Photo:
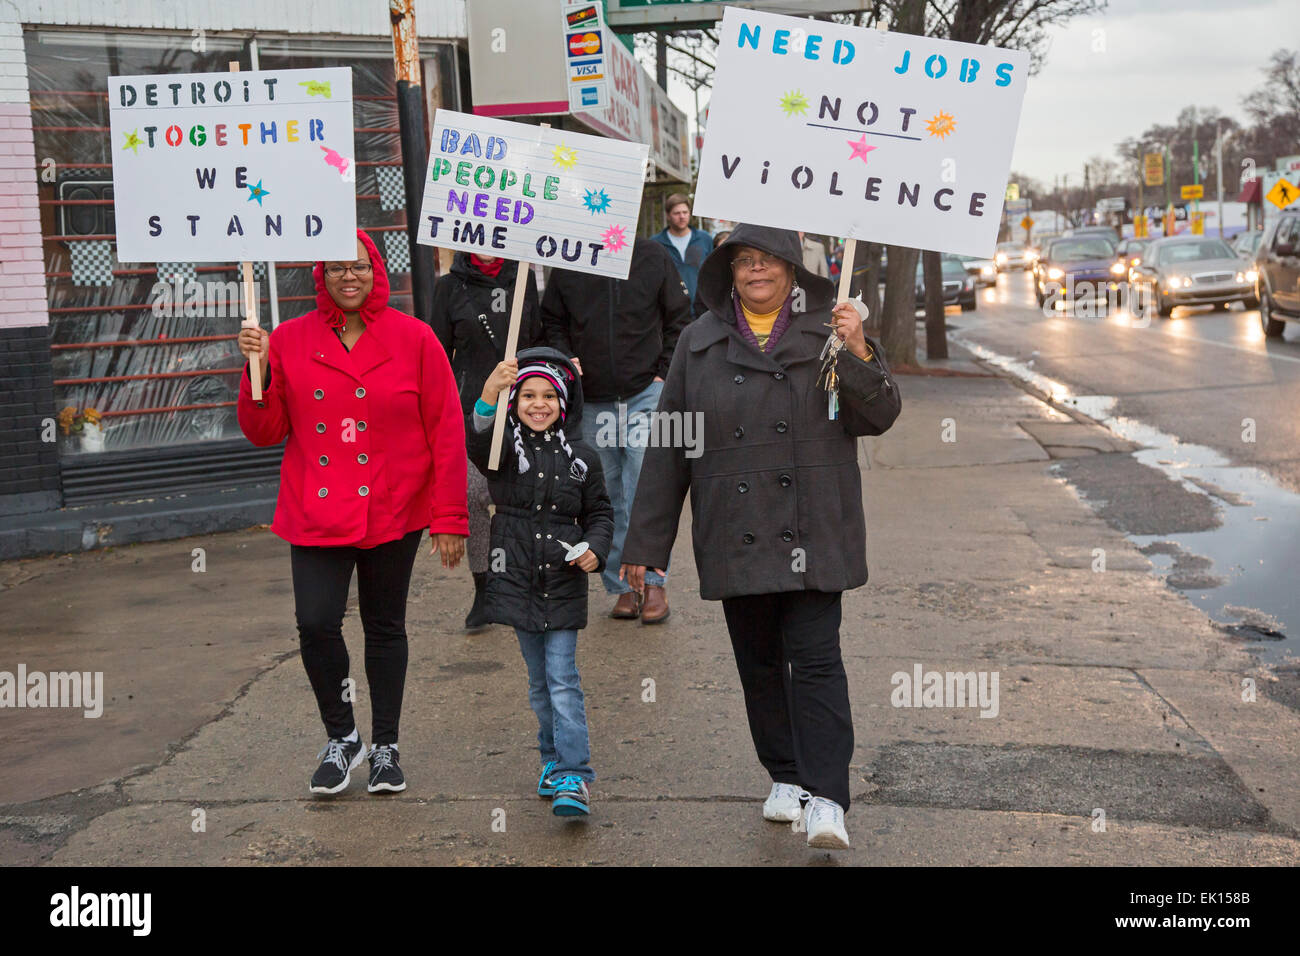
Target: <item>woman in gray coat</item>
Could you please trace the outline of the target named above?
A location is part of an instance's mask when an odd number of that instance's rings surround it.
[[[803,821],[811,847],[848,848],[843,812],[849,807],[849,765],[854,743],[847,682],[840,650],[841,592],[866,583],[865,526],[856,436],[882,434],[901,410],[899,391],[875,343],[864,338],[860,311],[849,301],[834,305],[834,285],[804,269],[801,242],[793,231],[741,224],[701,266],[699,291],[709,311],[683,330],[658,405],[661,435],[680,425],[680,415],[696,415],[704,447],[650,447],[645,456],[623,554],[622,574],[639,590],[646,568],[666,568],[686,494],[691,493],[693,545],[703,599],[722,600],[758,757],[774,782],[762,814],[772,821]],[[836,360],[837,403],[818,383],[829,325],[844,345]]]

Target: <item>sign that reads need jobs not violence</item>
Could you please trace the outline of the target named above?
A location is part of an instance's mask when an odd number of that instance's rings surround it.
[[[1025,52],[843,26],[728,7],[722,23],[714,87],[694,211],[701,216],[752,222],[828,235],[972,255],[990,255],[996,241],[1029,60]]]
[[[439,109],[435,116],[418,235],[418,242],[619,278],[628,277],[648,153],[648,146]]]
[[[125,262],[204,262],[348,259],[355,257],[356,227],[352,84],[350,67],[243,72],[112,77],[108,78],[118,259]]]

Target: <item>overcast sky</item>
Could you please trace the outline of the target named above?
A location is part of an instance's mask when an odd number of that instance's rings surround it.
[[[1171,123],[1185,106],[1212,107],[1244,123],[1243,96],[1262,83],[1261,67],[1275,48],[1300,48],[1300,5],[1294,0],[1112,0],[1099,16],[1077,19],[1054,31],[1042,70],[1028,82],[1011,169],[1050,185],[1053,177],[1067,172],[1072,183],[1081,184],[1083,161],[1096,154],[1114,159],[1114,145],[1156,123]],[[669,79],[672,99],[689,117],[694,109],[689,87],[675,75]]]

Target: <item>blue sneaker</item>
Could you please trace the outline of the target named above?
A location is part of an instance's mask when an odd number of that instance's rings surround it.
[[[552,804],[553,813],[558,816],[584,816],[589,814],[589,792],[586,782],[576,775],[569,774],[563,777],[556,783]]]
[[[545,763],[538,781],[537,790],[538,796],[542,798],[549,798],[553,797],[556,791],[556,781],[550,776],[556,765],[556,761],[551,760]]]

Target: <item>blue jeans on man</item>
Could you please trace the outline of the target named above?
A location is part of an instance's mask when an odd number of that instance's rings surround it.
[[[589,739],[584,697],[576,664],[577,630],[530,632],[515,628],[528,673],[530,704],[539,722],[538,741],[541,763],[556,762],[551,775],[555,780],[572,773],[590,784],[596,776],[590,765]]]
[[[619,595],[631,591],[630,585],[618,577],[622,551],[643,459],[651,436],[651,414],[657,407],[663,383],[655,380],[643,391],[620,402],[586,402],[583,411],[583,439],[596,449],[601,461],[606,487],[614,513],[614,536],[601,577],[608,595]],[[645,585],[663,587],[667,578],[648,568],[645,575]],[[610,421],[617,423],[617,441],[612,443],[607,440]],[[601,435],[601,425],[605,425],[605,435]]]

